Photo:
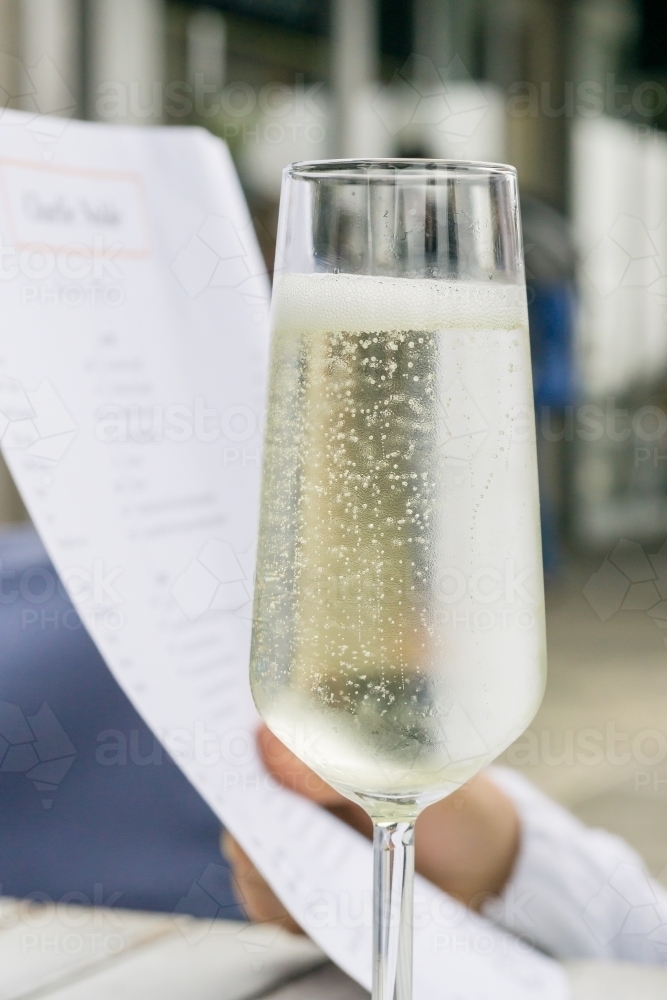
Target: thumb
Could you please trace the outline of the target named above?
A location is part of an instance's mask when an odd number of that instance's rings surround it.
[[[264,763],[271,775],[281,784],[293,791],[325,807],[330,807],[349,804],[349,800],[330,786],[304,763],[275,736],[266,726],[262,725],[256,736],[258,749]]]

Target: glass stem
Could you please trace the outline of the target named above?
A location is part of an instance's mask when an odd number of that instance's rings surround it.
[[[374,825],[374,912],[373,935],[373,975],[372,1000],[411,1000],[412,993],[413,909],[414,879],[414,821],[380,822]]]

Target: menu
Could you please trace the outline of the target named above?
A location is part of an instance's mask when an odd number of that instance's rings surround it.
[[[247,207],[226,145],[202,130],[191,128],[138,128],[71,122],[58,131],[47,160],[35,137],[33,116],[5,111],[0,126],[0,446],[28,510],[79,613],[115,678],[201,795],[242,845],[302,928],[352,977],[370,988],[372,851],[369,843],[334,817],[272,782],[258,759],[253,738],[258,724],[247,677],[268,347],[269,285]],[[560,1000],[569,994],[561,966],[462,907],[423,879],[417,879],[415,909],[415,995],[418,1000]]]

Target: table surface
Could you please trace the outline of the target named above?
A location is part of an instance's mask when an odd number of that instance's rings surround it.
[[[326,960],[321,951],[305,938],[292,936],[273,926],[109,909],[35,904],[0,898],[0,1000],[143,1000],[147,997],[158,997],[162,1000],[248,1000],[259,997],[271,1000],[367,1000],[366,992]],[[664,1000],[667,996],[667,972],[659,969],[612,963],[575,962],[567,965],[573,988],[573,1000]]]

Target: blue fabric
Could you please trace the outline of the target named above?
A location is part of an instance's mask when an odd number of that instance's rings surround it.
[[[157,742],[112,677],[64,593],[45,551],[33,529],[19,529],[0,535],[0,893],[18,897],[31,895],[132,908],[238,918],[242,915],[232,895],[228,868],[219,852],[220,823]]]
[[[546,419],[548,425],[551,419],[550,410],[559,415],[573,402],[575,387],[573,360],[574,294],[571,282],[567,278],[532,281],[529,290],[529,319],[535,407],[536,405],[538,456],[545,445],[542,431],[542,421]],[[562,560],[557,504],[540,478],[541,526],[544,570],[548,577],[555,575],[561,566]]]
[[[528,305],[533,367],[535,406],[549,406],[560,410],[573,401],[574,382],[572,348],[573,342],[573,291],[568,281],[555,281],[546,283],[532,283],[531,288],[531,300]]]

